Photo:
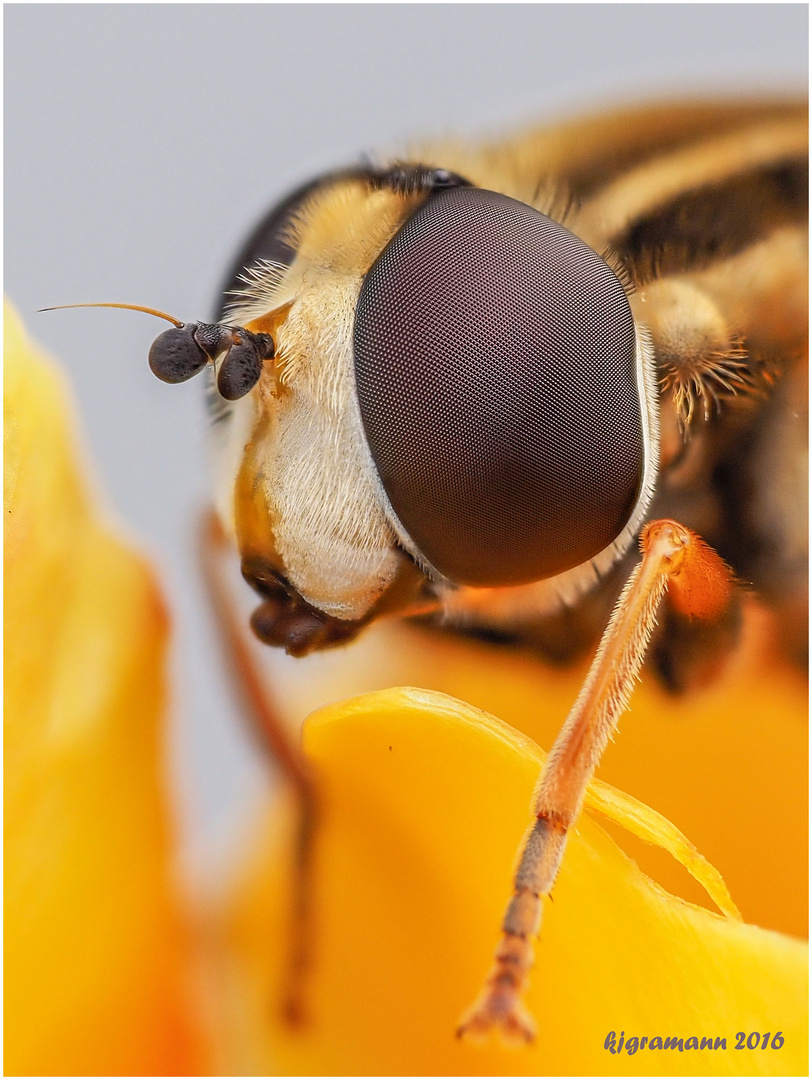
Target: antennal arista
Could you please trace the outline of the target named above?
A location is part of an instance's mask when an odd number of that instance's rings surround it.
[[[60,305],[38,309],[38,312],[42,312],[75,308],[116,308],[137,311],[152,315],[173,323],[175,327],[180,328],[185,324],[162,311],[144,306],[113,302],[96,302],[94,303],[83,303]]]

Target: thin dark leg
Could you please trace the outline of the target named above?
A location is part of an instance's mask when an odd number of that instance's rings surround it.
[[[303,1026],[308,1020],[305,1004],[307,975],[312,963],[312,938],[313,845],[317,824],[317,801],[313,782],[299,748],[275,708],[271,694],[264,680],[245,625],[226,580],[223,564],[229,545],[214,511],[209,509],[202,518],[200,530],[200,558],[210,599],[234,682],[261,748],[281,770],[296,794],[298,818],[295,840],[290,920],[289,947],[279,1010],[292,1027]]]

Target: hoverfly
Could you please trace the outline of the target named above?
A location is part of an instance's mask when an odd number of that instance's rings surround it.
[[[631,109],[478,145],[428,146],[399,161],[354,166],[318,177],[290,194],[265,217],[234,261],[215,323],[174,324],[151,346],[150,367],[164,381],[180,382],[207,368],[211,417],[218,459],[217,535],[233,539],[244,575],[261,600],[250,622],[256,636],[297,656],[346,643],[383,615],[422,616],[463,632],[487,634],[563,661],[591,647],[605,626],[595,662],[539,782],[535,823],[526,837],[493,971],[461,1031],[497,1029],[510,1038],[533,1038],[520,1000],[532,963],[531,944],[588,782],[629,695],[660,608],[661,625],[649,659],[663,682],[677,693],[706,677],[736,638],[740,581],[747,583],[782,617],[785,649],[797,659],[805,650],[806,533],[803,406],[807,341],[807,118],[801,102],[666,105]],[[271,745],[303,797],[302,849],[311,830],[315,794],[297,755],[262,703],[227,600],[215,586],[232,647]],[[300,923],[292,969],[302,962],[307,885],[301,868]],[[789,477],[784,498],[777,498],[769,478]]]

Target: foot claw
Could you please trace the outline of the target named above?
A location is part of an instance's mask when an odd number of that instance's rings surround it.
[[[512,1046],[532,1044],[536,1036],[536,1027],[532,1018],[517,999],[513,998],[509,1000],[488,994],[467,1013],[457,1028],[456,1035],[474,1042],[483,1042],[494,1032],[504,1044]]]

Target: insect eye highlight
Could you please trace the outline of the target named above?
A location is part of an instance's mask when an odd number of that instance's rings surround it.
[[[368,273],[358,298],[354,335],[355,374],[361,416],[372,456],[395,514],[418,550],[435,569],[454,582],[477,585],[519,584],[555,575],[590,559],[619,536],[631,516],[642,488],[645,454],[645,409],[638,375],[635,325],[623,287],[605,262],[573,234],[534,209],[498,193],[460,186],[436,192],[396,234]]]

